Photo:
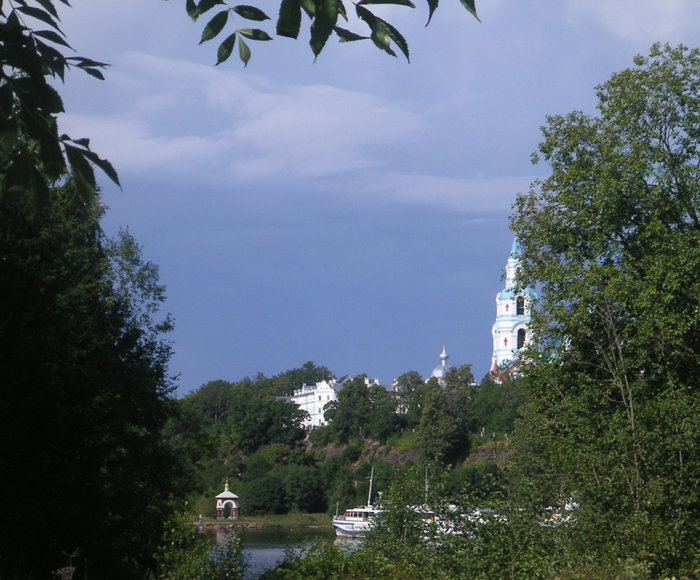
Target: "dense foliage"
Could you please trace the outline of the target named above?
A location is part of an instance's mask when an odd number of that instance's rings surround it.
[[[98,222],[102,210],[96,201],[86,201],[70,186],[56,190],[39,209],[26,197],[0,197],[0,373],[3,389],[0,411],[0,491],[4,500],[5,525],[0,540],[0,566],[3,578],[44,578],[66,561],[63,555],[79,549],[82,565],[89,563],[92,577],[125,578],[134,570],[150,565],[171,486],[175,485],[176,462],[162,441],[159,430],[165,422],[170,381],[166,370],[171,348],[161,335],[171,326],[168,318],[156,319],[163,294],[154,266],[141,260],[139,249],[127,232],[110,244],[104,238]]]
[[[64,111],[61,97],[49,82],[57,78],[63,80],[66,70],[72,67],[78,68],[98,78],[102,78],[103,64],[81,56],[65,56],[60,50],[71,49],[58,24],[58,15],[54,3],[49,0],[28,1],[17,0],[0,3],[0,120],[0,198],[8,196],[30,196],[39,204],[45,203],[53,183],[70,172],[76,189],[87,200],[93,197],[96,185],[93,164],[101,168],[114,182],[118,183],[117,174],[109,163],[90,150],[88,138],[72,139],[67,135],[59,134],[56,115]]]
[[[404,468],[387,490],[384,516],[358,551],[348,554],[327,545],[310,548],[305,555],[289,559],[268,578],[331,577],[356,578],[696,578],[700,570],[698,388],[700,234],[700,51],[656,45],[647,57],[636,57],[635,67],[618,73],[598,88],[599,114],[594,117],[579,112],[548,118],[539,154],[551,167],[551,176],[535,183],[529,194],[519,196],[512,224],[522,246],[520,285],[540,287],[542,296],[533,315],[535,342],[518,370],[527,391],[505,393],[506,384],[480,387],[482,410],[515,398],[525,404],[500,469],[493,471],[485,464],[453,472],[452,478],[442,478],[433,470],[431,491],[422,493],[416,476]],[[425,391],[420,405],[444,409],[445,391]],[[419,506],[425,506],[454,533],[440,535]],[[410,376],[404,376],[401,395],[422,389]],[[469,422],[476,405],[458,415]],[[470,487],[469,478],[480,471],[480,484]],[[446,431],[454,427],[449,415],[443,410]]]
[[[193,526],[187,513],[175,513],[164,525],[163,542],[157,553],[157,577],[163,580],[240,580],[248,566],[247,555],[243,548],[241,535],[229,530],[224,533],[224,538],[221,544],[212,547],[210,539]]]
[[[451,489],[458,490],[465,482],[475,490],[491,489],[496,468],[491,454],[474,465],[460,466],[469,455],[471,437],[479,443],[501,439],[512,430],[518,407],[522,402],[522,384],[516,380],[499,386],[485,379],[483,389],[475,385],[468,365],[449,370],[444,389],[434,379],[426,383],[416,372],[404,373],[412,382],[411,390],[397,386],[395,390],[369,383],[365,374],[343,381],[337,400],[327,405],[328,424],[308,433],[299,427],[305,414],[279,394],[333,376],[327,368],[309,362],[271,378],[261,375],[234,383],[221,380],[209,382],[175,403],[175,411],[166,428],[167,439],[191,468],[181,475],[187,480],[194,512],[214,517],[212,497],[220,492],[224,481],[230,480],[232,487],[241,498],[242,515],[281,514],[291,512],[323,512],[365,503],[368,494],[370,463],[375,465],[375,491],[388,488],[393,478],[402,476],[404,467],[425,459],[455,466]],[[482,439],[478,432],[498,424],[497,434],[489,430],[487,439]]]
[[[64,110],[59,93],[49,83],[74,66],[100,79],[104,64],[60,52],[71,48],[58,26],[57,4],[51,0],[0,0],[0,329],[0,373],[4,385],[0,417],[0,481],[6,524],[0,537],[0,571],[3,578],[44,578],[68,561],[93,578],[136,578],[158,566],[163,578],[239,577],[246,565],[235,540],[213,555],[184,520],[170,520],[159,548],[159,532],[170,508],[169,495],[186,489],[209,516],[212,497],[227,478],[241,491],[243,514],[328,510],[365,502],[371,462],[377,487],[386,491],[386,514],[361,550],[349,555],[326,545],[280,567],[274,577],[418,578],[693,577],[700,571],[698,384],[700,343],[700,122],[700,51],[659,46],[598,88],[598,116],[578,112],[547,118],[538,155],[552,171],[518,199],[512,223],[523,251],[519,284],[542,289],[532,322],[534,341],[515,381],[475,384],[469,366],[452,369],[442,383],[405,372],[391,391],[365,382],[364,374],[346,381],[337,401],[326,409],[329,425],[308,434],[301,428],[303,413],[283,398],[302,384],[332,378],[329,370],[310,363],[276,377],[212,382],[180,401],[170,400],[168,318],[155,319],[165,294],[153,265],[142,261],[138,244],[126,231],[110,242],[100,231],[94,165],[118,183],[114,169],[89,149],[89,141],[59,134],[56,116]],[[367,37],[337,25],[348,16],[342,0],[281,0],[275,33],[297,39],[304,14],[310,19],[310,46],[317,57],[333,32],[343,41],[367,39],[391,55],[396,47],[408,58],[408,46],[401,33],[369,8],[378,4],[414,7],[409,0],[360,0],[354,15],[368,27]],[[209,13],[201,41],[212,40],[232,25],[218,49],[218,63],[228,59],[236,43],[243,63],[251,57],[246,41],[271,39],[262,29],[237,27],[239,19],[261,22],[269,18],[260,8],[214,0],[186,0],[186,12],[194,19]],[[440,536],[414,506],[427,506],[456,533]],[[495,441],[517,425],[513,444]],[[473,0],[461,2],[476,17]],[[429,21],[438,2],[428,0]]]
[[[521,440],[531,455],[533,468],[542,472],[537,483],[551,494],[571,494],[580,506],[571,540],[580,551],[599,561],[632,560],[655,576],[697,573],[700,535],[698,450],[700,446],[698,383],[700,372],[700,311],[697,306],[700,274],[700,51],[655,45],[648,56],[635,58],[635,67],[620,72],[598,87],[598,116],[578,112],[548,118],[539,154],[551,168],[551,176],[535,183],[530,193],[519,197],[512,224],[524,250],[520,283],[541,286],[542,296],[532,322],[539,345],[526,369],[530,394]]]

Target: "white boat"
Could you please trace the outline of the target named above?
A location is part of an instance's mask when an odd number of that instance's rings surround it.
[[[333,517],[333,524],[337,538],[362,538],[371,527],[375,516],[382,512],[379,506],[372,505],[371,501],[373,478],[373,467],[370,476],[370,482],[367,505],[348,509],[341,515],[337,515]]]
[[[372,525],[373,519],[381,510],[371,505],[352,508],[345,511],[343,515],[338,515],[333,518],[333,524],[337,538],[363,538]]]

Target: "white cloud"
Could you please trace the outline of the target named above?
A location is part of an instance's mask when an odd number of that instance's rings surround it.
[[[111,98],[118,104],[103,114],[73,113],[62,118],[61,124],[74,135],[90,135],[95,147],[123,171],[183,173],[184,167],[193,179],[215,180],[217,172],[221,180],[298,178],[325,176],[379,165],[386,161],[379,150],[416,136],[427,127],[421,115],[401,106],[371,95],[322,85],[276,87],[248,72],[215,69],[210,66],[169,60],[137,53],[128,53],[114,67],[110,80]]]
[[[399,201],[439,206],[449,210],[466,212],[477,211],[488,211],[509,212],[517,194],[527,192],[535,176],[493,177],[480,176],[476,177],[445,177],[428,175],[390,174],[380,181],[371,191],[388,195]]]
[[[154,132],[152,127],[142,119],[91,116],[76,114],[63,115],[60,123],[61,129],[76,137],[87,135],[90,139],[92,149],[102,157],[109,159],[119,172],[132,171],[141,172],[157,170],[167,171],[171,174],[182,175],[193,170],[198,164],[200,172],[210,169],[211,163],[218,156],[219,144],[216,138],[208,138],[191,135],[175,137],[165,137]]]
[[[592,18],[603,28],[608,30],[612,35],[629,42],[648,44],[655,42],[667,42],[676,43],[682,41],[688,42],[697,37],[697,28],[700,21],[700,3],[695,0],[665,0],[661,3],[657,0],[617,0],[613,2],[582,2],[578,0],[568,0],[568,8],[571,19]]]
[[[380,153],[381,149],[417,136],[427,126],[420,115],[364,93],[353,92],[326,86],[315,86],[289,88],[271,99],[270,107],[241,121],[233,132],[234,139],[246,144],[249,149],[234,165],[237,175],[252,178],[281,174],[302,177],[318,177],[381,165],[387,158]]]

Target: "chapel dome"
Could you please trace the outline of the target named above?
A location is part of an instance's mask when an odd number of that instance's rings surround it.
[[[446,367],[441,366],[443,365],[437,365],[433,370],[431,374],[431,378],[436,378],[441,379],[445,377],[446,373]]]
[[[447,373],[448,368],[447,361],[449,356],[446,352],[445,346],[443,344],[443,349],[441,355],[440,353],[441,364],[434,368],[431,374],[431,378],[444,379]]]

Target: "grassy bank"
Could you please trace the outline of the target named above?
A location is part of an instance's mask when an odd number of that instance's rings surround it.
[[[308,526],[319,527],[323,526],[328,527],[332,527],[331,516],[326,513],[311,514],[301,513],[290,513],[278,515],[244,516],[240,517],[236,520],[228,520],[204,519],[205,523],[221,522],[247,524],[259,524],[263,526],[274,526],[293,527]]]

